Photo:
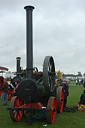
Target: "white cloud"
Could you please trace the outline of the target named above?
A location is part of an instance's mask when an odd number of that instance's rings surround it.
[[[21,56],[21,66],[25,68],[26,68],[26,53],[25,49],[26,45],[26,31],[25,33],[26,26],[25,21],[26,17],[26,13],[24,9],[24,6],[28,5],[32,5],[36,7],[35,8],[33,12],[33,39],[34,59],[33,57],[34,62],[34,66],[38,66],[41,71],[42,69],[43,62],[45,56],[50,55],[54,57],[56,68],[56,70],[60,70],[63,72],[72,73],[80,71],[80,72],[84,73],[85,67],[84,68],[85,62],[84,58],[85,52],[85,35],[85,6],[84,8],[85,2],[82,0],[70,0],[72,1],[64,0],[34,0],[13,0],[15,1],[7,0],[9,1],[4,0],[0,0],[0,64],[1,66],[5,66],[9,68],[9,70],[14,71],[16,70],[16,58],[17,56]]]

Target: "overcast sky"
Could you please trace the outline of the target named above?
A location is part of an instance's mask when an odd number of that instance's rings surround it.
[[[35,7],[33,11],[33,52],[34,56],[33,58],[34,66],[37,66],[42,72],[43,67],[43,63],[45,56],[53,56],[55,63],[56,70],[60,70],[65,73],[77,73],[79,70],[81,73],[85,73],[85,58],[84,60],[85,54],[85,1],[83,0],[0,0],[0,66],[8,67],[10,71],[16,71],[16,57],[21,57],[21,67],[26,68],[26,16],[26,11],[24,10],[24,6],[31,5]]]

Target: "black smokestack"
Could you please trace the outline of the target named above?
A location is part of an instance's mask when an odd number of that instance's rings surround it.
[[[19,57],[16,58],[16,64],[17,62],[16,66],[17,64],[16,69],[17,67],[16,71],[18,76],[21,72],[20,62],[21,58]]]
[[[28,78],[33,76],[33,39],[32,26],[32,12],[34,8],[33,6],[25,6],[24,8],[26,11],[26,62],[27,60],[26,65],[26,77]]]

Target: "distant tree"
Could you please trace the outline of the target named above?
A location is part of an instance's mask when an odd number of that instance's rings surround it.
[[[82,76],[81,72],[78,72],[78,76]]]
[[[85,73],[83,75],[85,78]]]
[[[65,73],[61,74],[65,77],[75,77],[75,75],[73,74],[63,74]]]

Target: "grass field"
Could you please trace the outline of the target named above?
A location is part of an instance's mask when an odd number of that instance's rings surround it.
[[[76,83],[76,81],[70,81],[70,85],[73,84],[75,85]]]
[[[42,121],[33,121],[31,125],[29,127],[26,122],[26,119],[23,117],[20,122],[12,122],[12,120],[11,120],[9,115],[9,111],[6,110],[7,107],[9,107],[9,105],[7,106],[1,106],[1,98],[0,101],[0,128],[26,128],[30,127],[31,128],[41,128],[45,127],[42,125],[47,124],[47,127],[52,128],[81,128],[85,126],[85,112],[78,111],[74,112],[64,112],[60,114],[58,114],[58,116],[53,124],[48,124],[45,120],[44,122]],[[70,84],[69,89],[69,95],[68,100],[67,107],[73,108],[73,105],[76,105],[78,102],[80,98],[81,92],[82,94],[83,89],[82,85],[78,86],[80,85],[76,86],[75,85],[73,86],[74,85],[71,86]],[[29,121],[28,117],[27,116],[27,121]]]

